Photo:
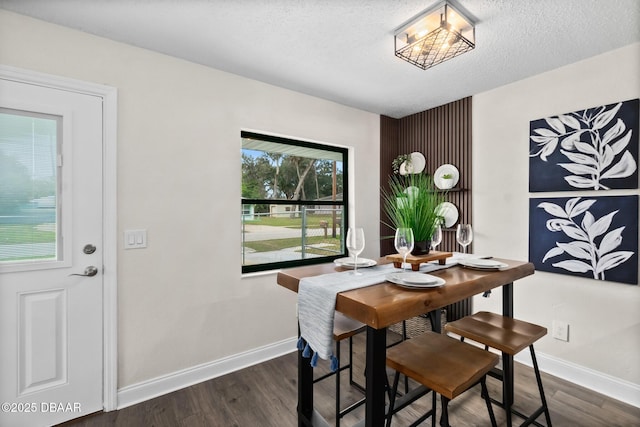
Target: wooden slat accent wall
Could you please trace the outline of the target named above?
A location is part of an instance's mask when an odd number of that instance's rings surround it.
[[[471,114],[472,98],[468,97],[448,104],[398,119],[381,116],[380,186],[387,189],[388,176],[392,174],[391,162],[397,155],[419,151],[426,157],[426,172],[432,175],[440,165],[448,163],[457,167],[460,173],[460,180],[454,189],[448,193],[448,200],[458,207],[460,216],[458,222],[472,223],[472,150],[472,119]],[[469,299],[447,308],[447,317],[449,321],[453,320],[471,312],[471,303]],[[380,248],[380,256],[395,252],[392,239],[381,238],[393,234],[393,230],[381,223],[380,230],[381,241]],[[455,239],[455,229],[456,225],[445,231],[443,241],[437,249],[447,251],[462,250]],[[385,221],[386,217],[381,207],[380,218]],[[473,250],[473,243],[468,248],[469,252]]]
[[[380,128],[381,133],[380,138],[381,143],[380,162],[380,188],[388,189],[388,177],[393,173],[392,166],[393,159],[399,155],[399,133],[400,119],[396,119],[381,115]],[[381,220],[380,227],[380,255],[382,256],[395,252],[393,239],[385,239],[385,236],[393,235],[394,231],[383,223],[389,221],[384,213],[382,207],[382,197],[380,201],[381,206],[380,215]]]
[[[472,219],[471,142],[472,135],[471,96],[451,103],[399,119],[395,119],[384,116],[381,117],[381,134],[380,173],[381,187],[387,188],[388,177],[392,172],[391,162],[398,155],[418,151],[426,157],[426,173],[433,174],[440,165],[448,163],[457,167],[460,173],[460,179],[456,187],[448,195],[448,200],[458,207],[460,215],[459,222],[473,223]],[[461,250],[455,239],[455,226],[445,231],[443,241],[439,247],[441,251]],[[395,252],[392,239],[381,239],[380,256]],[[392,230],[381,224],[381,237],[390,235]],[[381,207],[381,220],[386,219]],[[468,248],[472,250],[472,245]]]

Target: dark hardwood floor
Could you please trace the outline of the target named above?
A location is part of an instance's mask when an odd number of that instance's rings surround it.
[[[232,426],[247,427],[256,426],[291,427],[297,426],[296,413],[297,392],[296,365],[298,360],[295,352],[282,357],[211,380],[117,411],[96,414],[63,424],[66,426],[140,426],[151,427]],[[543,381],[554,427],[598,427],[627,427],[640,426],[640,409],[543,373]],[[480,397],[479,388],[474,388],[450,403],[450,421],[452,426],[486,426],[490,425],[484,401]],[[533,370],[526,366],[516,363],[516,408],[526,413],[534,410],[540,404]],[[330,378],[315,385],[315,406],[330,422],[334,423],[333,408],[334,379]],[[427,396],[394,417],[393,426],[406,426],[424,412],[431,399]],[[363,340],[360,335],[356,341],[356,379],[362,382]],[[345,372],[342,390],[344,401],[359,399],[362,395],[348,385],[347,376]],[[364,411],[362,407],[344,417],[341,425],[349,426],[363,416]],[[500,397],[500,387],[498,381],[489,378],[489,393],[494,397]],[[499,426],[506,425],[504,413],[500,408],[494,407]],[[324,362],[318,371],[325,371]]]

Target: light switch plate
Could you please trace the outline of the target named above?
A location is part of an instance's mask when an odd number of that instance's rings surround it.
[[[147,229],[139,229],[137,230],[125,230],[124,235],[124,249],[132,249],[147,248]]]

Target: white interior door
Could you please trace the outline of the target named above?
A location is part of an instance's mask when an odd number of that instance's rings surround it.
[[[102,134],[102,98],[94,96],[0,79],[0,405],[0,426],[47,426],[101,410],[103,405],[103,323]]]

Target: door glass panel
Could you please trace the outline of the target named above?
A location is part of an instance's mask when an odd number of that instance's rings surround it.
[[[58,162],[62,131],[62,118],[58,116],[0,108],[0,264],[60,260],[62,255],[60,250],[59,203],[59,169]]]

